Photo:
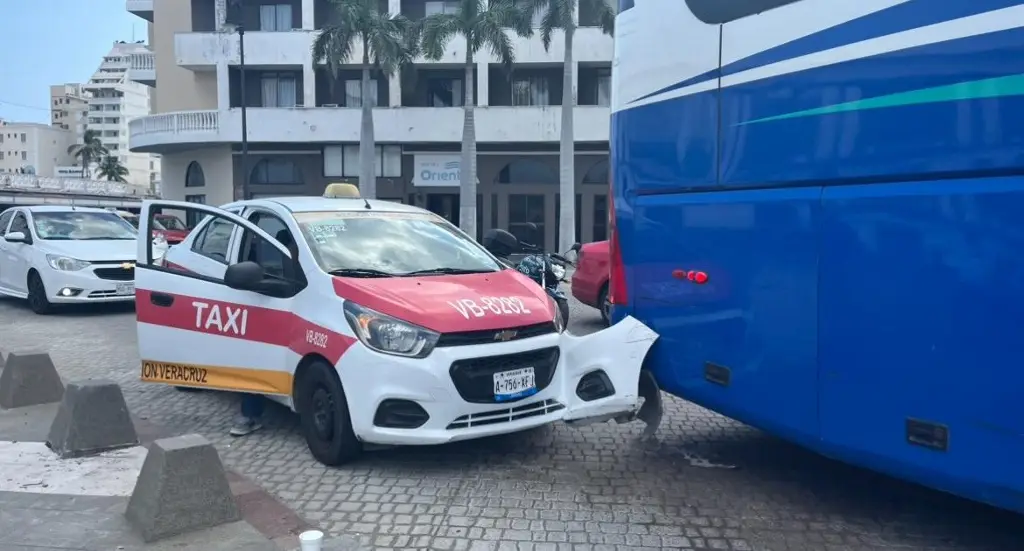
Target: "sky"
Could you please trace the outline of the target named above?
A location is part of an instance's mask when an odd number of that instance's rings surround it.
[[[4,37],[7,52],[0,66],[0,118],[10,122],[50,123],[49,85],[86,81],[98,67],[103,57],[117,40],[129,41],[140,40],[147,39],[146,21],[127,12],[125,0],[0,0],[5,8],[0,19],[0,36]]]

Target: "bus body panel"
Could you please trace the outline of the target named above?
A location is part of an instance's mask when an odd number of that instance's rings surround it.
[[[824,191],[820,282],[820,414],[823,444],[840,457],[850,453],[862,454],[861,463],[1002,506],[1024,512],[1024,476],[1020,475],[1024,452],[1024,373],[1019,368],[1024,345],[1021,335],[1024,307],[1024,177],[994,178],[828,187]],[[907,420],[924,421],[948,428],[948,448],[945,452],[907,443]]]
[[[657,245],[638,248],[633,259],[635,310],[661,336],[651,365],[661,386],[672,394],[681,395],[763,429],[802,441],[816,439],[819,433],[817,410],[817,287],[814,277],[817,267],[820,190],[813,188],[651,195],[636,198],[637,225],[634,230],[637,242]],[[728,386],[707,381],[706,370],[724,366],[732,372]],[[673,275],[674,270],[705,272],[709,280],[703,285]]]
[[[617,24],[611,139],[611,189],[628,299],[613,308],[613,321],[631,313],[661,335],[646,363],[664,390],[832,457],[1024,513],[1024,370],[1018,369],[1024,350],[1020,321],[1024,318],[1024,0],[795,0],[621,1]],[[640,54],[658,39],[679,64]],[[680,271],[699,270],[709,275],[703,286],[679,277]],[[729,384],[707,380],[716,365],[730,370]],[[706,21],[724,20],[761,3],[761,12],[717,25]],[[721,57],[714,71],[705,67],[709,54]],[[651,38],[671,27],[672,36]]]

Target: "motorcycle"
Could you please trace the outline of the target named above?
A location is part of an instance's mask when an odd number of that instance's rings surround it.
[[[568,325],[570,313],[568,297],[560,286],[566,275],[566,266],[573,265],[572,261],[558,253],[545,253],[541,247],[520,240],[507,231],[495,228],[487,231],[483,237],[483,246],[510,267],[522,273],[540,285],[555,302],[564,324]],[[526,256],[517,262],[510,261],[509,255],[526,253]],[[571,250],[578,253],[581,244],[576,243]]]

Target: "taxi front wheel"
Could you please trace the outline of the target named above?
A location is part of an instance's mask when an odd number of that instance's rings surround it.
[[[301,425],[311,454],[320,462],[329,466],[341,465],[354,459],[362,452],[362,444],[355,436],[349,415],[347,400],[342,386],[332,366],[322,361],[318,361],[309,366],[298,382],[297,394]]]

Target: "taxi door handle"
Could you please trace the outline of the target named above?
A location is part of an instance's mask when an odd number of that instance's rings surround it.
[[[150,299],[151,303],[157,306],[165,307],[169,307],[174,303],[174,298],[172,295],[156,292],[150,294]]]

